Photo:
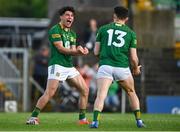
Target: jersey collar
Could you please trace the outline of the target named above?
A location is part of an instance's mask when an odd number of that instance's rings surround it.
[[[122,26],[126,24],[122,24],[115,22],[113,23],[117,26]]]

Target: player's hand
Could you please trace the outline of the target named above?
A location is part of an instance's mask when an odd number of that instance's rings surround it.
[[[85,46],[84,48],[84,53],[86,56],[89,52],[89,51]]]
[[[78,46],[77,49],[78,53],[82,55],[85,55],[89,53],[89,50],[85,47],[84,49],[82,46]]]
[[[78,53],[83,54],[84,50],[85,49],[81,46],[77,46],[77,51]]]
[[[141,67],[143,66],[140,65],[138,66],[137,67],[132,69],[133,75],[139,75],[141,72]]]

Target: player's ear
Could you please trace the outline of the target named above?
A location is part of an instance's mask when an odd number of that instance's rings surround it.
[[[117,21],[117,17],[116,14],[113,14],[113,20],[116,21]]]
[[[60,22],[62,20],[62,16],[59,16]]]
[[[129,19],[127,16],[125,19],[125,21],[126,23]]]

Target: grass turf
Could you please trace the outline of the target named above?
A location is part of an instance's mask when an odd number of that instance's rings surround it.
[[[180,131],[180,115],[160,114],[143,114],[142,117],[145,122],[147,126],[147,128],[137,128],[135,124],[134,116],[131,114],[107,113],[103,113],[101,114],[100,125],[98,129],[90,129],[88,125],[81,125],[81,126],[77,124],[78,114],[79,113],[41,113],[39,117],[40,117],[40,125],[32,126],[34,125],[26,125],[25,123],[26,119],[30,116],[30,113],[0,113],[0,131]],[[87,118],[91,120],[92,118],[92,114],[87,114]]]

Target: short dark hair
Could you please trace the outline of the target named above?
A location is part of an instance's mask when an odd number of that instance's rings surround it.
[[[75,11],[73,7],[69,6],[65,6],[67,7],[64,7],[60,9],[59,10],[58,12],[60,16],[65,15],[63,14],[67,11],[69,11],[72,12],[75,16]]]
[[[124,19],[128,17],[128,9],[124,7],[120,6],[118,6],[114,8],[114,12],[116,16],[120,19]]]

